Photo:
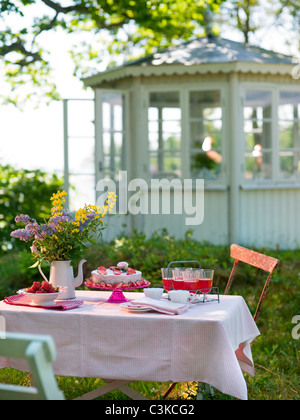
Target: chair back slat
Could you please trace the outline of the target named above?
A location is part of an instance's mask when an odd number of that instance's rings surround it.
[[[247,249],[243,247],[233,244],[231,247],[231,257],[240,261],[251,265],[262,270],[272,273],[277,266],[279,262],[277,259],[265,255],[252,250]]]

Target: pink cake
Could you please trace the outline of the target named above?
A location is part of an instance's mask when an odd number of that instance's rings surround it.
[[[127,262],[120,262],[116,266],[112,266],[108,268],[101,266],[97,268],[97,270],[92,271],[90,281],[91,285],[95,285],[103,287],[116,287],[120,288],[141,286],[146,285],[147,282],[142,278],[142,273],[129,267]]]

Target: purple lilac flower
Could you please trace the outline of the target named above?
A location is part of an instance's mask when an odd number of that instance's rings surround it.
[[[32,223],[29,223],[25,226],[25,230],[31,234],[31,236],[36,235],[38,232],[39,234],[40,229],[39,224],[36,222]]]
[[[29,215],[26,215],[22,214],[20,215],[19,215],[15,217],[15,221],[16,223],[21,222],[25,224],[25,225],[33,221],[34,223],[35,221],[35,219],[31,219]]]
[[[95,218],[96,214],[93,212],[91,213],[90,213],[86,215],[86,219],[85,221],[80,223],[79,230],[82,231],[83,231],[84,227],[85,227]]]
[[[51,227],[46,225],[46,224],[40,226],[40,232],[39,232],[42,237],[45,238],[46,236],[50,236],[53,235],[54,231]]]
[[[23,241],[27,242],[31,240],[32,236],[26,229],[19,229],[15,231],[14,230],[11,234],[11,237],[19,239]]]
[[[61,212],[63,216],[68,218],[68,221],[72,220],[72,216],[70,212],[64,209],[61,209],[60,212]]]
[[[53,231],[57,231],[56,230],[59,224],[63,222],[70,221],[70,218],[68,216],[64,216],[65,215],[61,216],[55,216],[50,218],[49,222],[49,226]]]

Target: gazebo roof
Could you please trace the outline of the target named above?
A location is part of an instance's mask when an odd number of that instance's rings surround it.
[[[228,73],[238,71],[243,72],[281,74],[290,74],[295,62],[293,57],[270,51],[255,46],[249,45],[214,36],[204,36],[187,42],[180,45],[175,45],[164,50],[126,63],[122,66],[107,71],[84,79],[85,86],[95,86],[102,83],[124,78],[129,77],[160,75],[208,73]]]
[[[286,64],[292,64],[293,58],[288,56],[263,49],[259,47],[244,44],[226,39],[213,36],[206,36],[189,41],[178,46],[173,46],[165,50],[125,64],[128,66],[137,65],[150,65],[154,66],[166,64],[171,65],[175,64],[192,65],[197,65],[207,63],[223,63],[240,62]]]

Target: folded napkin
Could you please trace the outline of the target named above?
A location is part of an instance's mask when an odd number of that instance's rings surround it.
[[[159,312],[169,315],[179,315],[188,310],[190,306],[187,304],[175,303],[170,301],[164,300],[156,300],[146,297],[144,297],[130,302],[130,306],[137,308],[148,308],[153,310]]]
[[[12,305],[21,306],[28,306],[34,308],[40,308],[53,310],[64,311],[76,308],[82,305],[84,301],[80,300],[70,300],[58,301],[52,306],[41,306],[31,305],[31,300],[28,296],[24,295],[13,295],[15,296],[5,297],[4,299],[4,303]]]

